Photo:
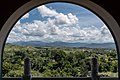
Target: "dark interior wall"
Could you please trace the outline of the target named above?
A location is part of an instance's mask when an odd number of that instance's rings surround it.
[[[27,2],[31,0],[0,0],[0,30],[6,21],[13,13],[14,12],[20,7],[26,3]]]
[[[16,11],[19,7],[23,5],[27,2],[31,0],[0,0],[0,30],[6,21],[10,16],[11,14],[12,16],[12,13]],[[90,0],[94,2],[105,9],[106,10],[113,16],[120,26],[120,4],[119,0]]]

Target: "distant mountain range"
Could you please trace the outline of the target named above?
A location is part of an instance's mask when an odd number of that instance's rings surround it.
[[[39,47],[79,47],[84,48],[82,47],[87,48],[102,48],[115,49],[116,47],[114,43],[86,43],[74,42],[76,43],[63,42],[57,41],[55,42],[51,42],[47,43],[49,42],[36,41],[32,41],[24,42],[26,41],[22,41],[18,42],[11,43],[14,44],[26,46],[30,46]]]

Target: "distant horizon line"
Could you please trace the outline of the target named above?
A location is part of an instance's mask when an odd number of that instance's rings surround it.
[[[33,40],[29,41],[19,41],[11,42],[7,42],[5,43],[10,43],[23,42],[39,42],[50,43],[57,42],[70,43],[84,43],[91,44],[95,43],[99,44],[110,43],[114,43],[115,45],[115,42],[78,42],[77,41],[75,42],[70,41],[72,42],[69,41],[68,42],[66,41],[36,41],[38,40],[34,41],[36,40]]]

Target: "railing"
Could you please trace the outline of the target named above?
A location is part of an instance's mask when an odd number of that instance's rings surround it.
[[[41,77],[32,77],[31,74],[30,70],[31,68],[31,63],[30,58],[25,58],[24,63],[24,73],[23,77],[15,77],[17,78],[13,77],[7,78],[9,77],[5,78],[2,78],[2,80],[118,80],[118,78],[114,77],[99,77],[98,74],[98,63],[96,58],[92,58],[91,63],[91,77],[49,77],[45,78]]]

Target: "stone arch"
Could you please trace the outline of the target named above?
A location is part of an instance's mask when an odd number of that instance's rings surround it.
[[[0,38],[1,36],[0,41],[0,79],[2,79],[2,61],[3,51],[4,45],[6,41],[6,39],[8,35],[12,28],[19,18],[25,14],[25,13],[38,6],[44,4],[54,2],[66,2],[76,4],[84,7],[90,10],[102,19],[103,21],[108,27],[110,31],[111,32],[116,44],[118,55],[118,76],[120,80],[120,75],[119,77],[120,73],[120,36],[119,38],[120,32],[120,28],[119,26],[113,17],[106,11],[101,7],[94,3],[88,0],[40,0],[42,1],[37,0],[33,0],[31,1],[30,1],[22,6],[13,13],[3,26],[0,32]]]

